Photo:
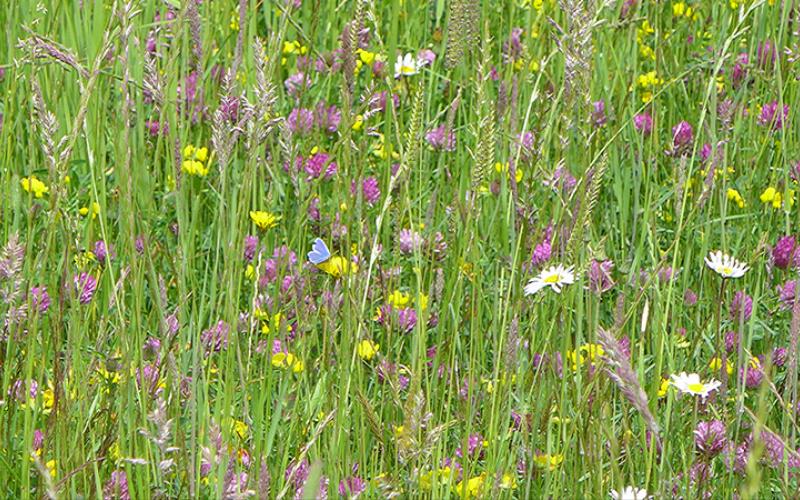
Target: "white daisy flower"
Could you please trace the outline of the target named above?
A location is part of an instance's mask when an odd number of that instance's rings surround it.
[[[705,262],[708,267],[724,278],[741,278],[749,268],[745,264],[740,262],[726,254],[724,254],[720,251],[710,252],[708,256],[705,258]]]
[[[415,57],[410,53],[406,53],[404,57],[398,58],[395,62],[395,78],[399,78],[401,76],[410,76],[416,74],[418,71],[419,63]]]
[[[644,500],[648,498],[648,492],[644,489],[637,488],[629,486],[618,492],[615,490],[611,490],[609,494],[615,500]]]
[[[558,294],[565,285],[573,284],[575,280],[573,269],[572,267],[565,268],[562,264],[550,267],[540,272],[539,276],[530,280],[524,288],[525,295],[532,295],[544,288],[548,286]]]
[[[648,498],[647,490],[629,486],[618,492],[615,490],[611,490],[609,494],[615,500],[644,500]]]
[[[701,381],[699,375],[695,373],[687,374],[686,372],[682,372],[678,375],[671,375],[671,384],[683,393],[699,396],[703,398],[707,397],[710,393],[719,388],[721,382],[713,379],[705,383]]]

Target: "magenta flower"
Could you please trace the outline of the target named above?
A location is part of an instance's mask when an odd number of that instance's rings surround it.
[[[40,287],[33,287],[31,290],[31,304],[35,310],[41,313],[45,313],[49,308],[51,302],[50,297],[47,291],[45,285]]]
[[[615,283],[611,277],[611,273],[614,267],[613,261],[609,260],[600,261],[592,260],[588,273],[589,283],[589,289],[594,293],[599,295],[611,289]]]
[[[259,241],[258,236],[249,235],[244,238],[244,260],[247,262],[251,262],[255,255]]]
[[[633,119],[635,129],[643,135],[647,136],[651,134],[653,127],[653,121],[652,117],[649,112],[646,112],[635,115]]]
[[[592,103],[592,122],[595,127],[603,127],[607,122],[607,117],[605,111],[605,103],[602,99]]]
[[[782,285],[778,286],[777,290],[779,295],[779,299],[781,303],[779,308],[786,310],[792,308],[794,304],[796,293],[796,280],[792,279],[787,281]]]
[[[540,266],[545,263],[551,258],[552,250],[551,245],[549,241],[543,241],[534,248],[531,260],[531,264],[536,267]]]
[[[773,101],[772,103],[765,104],[761,109],[758,119],[759,125],[769,127],[774,131],[778,131],[782,129],[789,115],[789,105],[783,105],[782,109],[777,101]]]
[[[454,151],[456,146],[456,138],[455,133],[451,130],[445,134],[446,129],[446,125],[442,124],[436,128],[431,130],[426,133],[425,138],[426,140],[433,149],[439,151]]]
[[[294,108],[287,118],[286,123],[288,128],[292,134],[301,136],[309,134],[312,130],[314,125],[314,114],[310,109],[302,108]]]
[[[695,445],[699,453],[709,458],[716,456],[724,450],[728,443],[726,435],[726,426],[721,420],[714,420],[710,421],[699,421],[694,432],[695,440]]]
[[[341,113],[335,105],[327,106],[324,102],[320,101],[317,106],[314,112],[316,126],[320,129],[328,133],[336,133],[341,120]]]
[[[684,294],[684,304],[689,307],[694,306],[697,302],[698,298],[696,294],[693,290],[689,289],[687,289]]]
[[[126,472],[123,470],[117,470],[112,472],[108,481],[104,484],[103,491],[103,499],[130,500],[131,496],[129,492],[128,482]]]
[[[378,180],[374,177],[367,177],[362,183],[362,190],[365,201],[371,206],[375,204],[380,199],[381,193],[378,184]]]
[[[311,88],[311,79],[302,72],[298,72],[290,76],[285,80],[284,85],[287,92],[290,97],[297,98],[305,90]]]
[[[421,248],[423,241],[422,237],[416,232],[409,229],[401,229],[398,236],[398,243],[401,254],[407,255],[411,254],[420,248]]]
[[[367,489],[367,483],[361,478],[357,476],[351,476],[341,480],[338,487],[338,491],[341,496],[347,498],[356,498]]]
[[[105,265],[107,259],[112,261],[115,254],[112,246],[108,245],[102,240],[95,241],[95,243],[93,252],[97,260],[101,265]]]
[[[687,121],[682,121],[672,128],[673,144],[673,148],[675,152],[686,152],[691,146],[694,138],[692,126]]]
[[[731,303],[729,313],[732,320],[737,321],[742,315],[745,322],[750,319],[752,312],[753,302],[752,298],[742,291],[737,291]]]
[[[216,324],[203,331],[201,335],[201,341],[205,346],[207,355],[213,352],[218,352],[227,349],[230,328],[228,324],[222,320],[219,320]]]
[[[80,304],[88,304],[92,299],[97,286],[97,280],[91,275],[84,272],[74,276],[73,280],[76,292],[78,296]]]
[[[800,247],[797,246],[795,237],[790,235],[780,238],[776,244],[772,251],[773,262],[775,266],[781,269],[787,269],[792,262],[796,253],[800,253]]]

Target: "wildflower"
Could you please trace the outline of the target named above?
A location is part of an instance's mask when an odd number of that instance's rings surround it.
[[[697,303],[697,299],[698,299],[696,294],[693,290],[689,289],[687,289],[684,294],[684,304],[687,306],[693,306]]]
[[[312,110],[303,108],[294,108],[288,116],[286,122],[288,129],[292,134],[301,136],[309,134],[312,130],[314,125],[314,113]]]
[[[42,198],[44,194],[49,192],[48,186],[38,179],[34,174],[29,177],[23,178],[20,182],[23,190],[29,193],[33,193],[36,198]]]
[[[596,127],[602,127],[606,124],[607,120],[605,109],[605,103],[602,99],[592,103],[592,124]]]
[[[761,384],[765,376],[760,360],[757,358],[751,358],[747,366],[740,368],[739,373],[739,380],[749,389],[757,389]]]
[[[251,235],[247,235],[244,240],[244,258],[246,262],[250,262],[254,259],[257,248],[259,242],[258,237]]]
[[[536,466],[543,469],[547,469],[551,471],[555,470],[560,466],[563,461],[563,454],[542,454],[537,452],[534,457],[534,462]]]
[[[794,236],[789,235],[780,238],[776,244],[772,251],[773,262],[775,266],[781,269],[787,269],[793,262],[796,258],[796,255],[800,255],[800,247],[798,247]]]
[[[39,287],[33,287],[31,290],[31,304],[35,310],[42,314],[46,312],[49,308],[50,304],[50,297],[45,286]]]
[[[252,221],[260,230],[264,231],[268,229],[274,228],[277,224],[277,222],[281,220],[281,216],[276,215],[270,212],[264,211],[250,211],[249,215]]]
[[[752,313],[753,299],[742,291],[737,291],[730,305],[730,316],[732,320],[736,320],[742,317],[745,321],[749,320]]]
[[[327,106],[324,102],[320,101],[317,106],[314,112],[315,123],[318,128],[328,133],[336,133],[341,120],[341,113],[335,105]]]
[[[782,114],[779,110],[779,104],[776,100],[771,103],[765,104],[761,109],[758,119],[759,125],[769,127],[774,131],[778,131],[782,129],[785,122],[788,118],[789,112],[789,106],[785,104],[782,108]]]
[[[312,85],[311,78],[307,76],[304,72],[298,72],[291,75],[283,82],[288,95],[293,98],[299,97],[302,91],[311,88]]]
[[[394,309],[403,309],[407,307],[410,301],[410,295],[399,290],[396,290],[387,297],[387,303],[391,305]]]
[[[525,295],[532,295],[544,288],[548,286],[558,294],[563,287],[574,283],[575,280],[572,266],[566,268],[560,264],[559,265],[550,267],[542,271],[539,276],[529,281],[524,288]]]
[[[97,286],[97,280],[91,275],[84,272],[74,276],[73,280],[80,304],[88,304],[92,299]]]
[[[705,262],[708,267],[724,278],[741,278],[749,268],[744,264],[725,254],[720,251],[712,252],[705,258]]]
[[[653,120],[649,112],[646,112],[635,115],[633,119],[635,129],[639,132],[645,136],[647,136],[651,134],[653,126]]]
[[[92,202],[90,207],[81,207],[79,210],[79,214],[83,217],[85,217],[91,213],[91,219],[94,220],[100,213],[100,205],[96,202]]]
[[[420,234],[410,229],[401,229],[398,236],[398,241],[400,252],[405,255],[411,254],[421,248],[423,240]]]
[[[196,148],[190,144],[183,148],[183,157],[184,159],[181,165],[181,171],[189,175],[201,177],[207,176],[209,172],[209,168],[205,163],[208,159],[208,150],[206,147]]]
[[[338,488],[340,496],[347,498],[356,498],[367,489],[367,483],[361,478],[357,476],[351,476],[340,481]]]
[[[711,371],[716,373],[720,371],[722,365],[722,361],[719,357],[715,357],[710,360],[709,367]],[[733,367],[730,360],[726,360],[726,371],[729,376],[733,373]]]
[[[286,352],[279,352],[272,355],[271,361],[272,367],[290,369],[295,373],[301,373],[304,369],[304,363],[292,353]]]
[[[614,286],[614,282],[611,277],[611,273],[614,267],[614,263],[609,260],[601,261],[593,260],[588,271],[589,283],[589,289],[594,293],[599,295],[609,290]]]
[[[455,485],[454,490],[459,497],[466,499],[478,497],[481,495],[481,491],[484,485],[485,479],[485,472],[483,474],[461,481]]]
[[[538,266],[543,264],[549,260],[551,256],[552,250],[551,245],[549,241],[543,241],[537,245],[534,249],[531,260],[531,264],[534,266]]]
[[[369,362],[378,352],[381,345],[377,344],[370,340],[362,340],[357,347],[357,353],[360,358]]]
[[[673,144],[673,149],[677,152],[684,151],[690,147],[694,139],[692,126],[687,121],[682,121],[672,128]]]
[[[615,500],[644,500],[648,498],[648,492],[644,489],[637,488],[629,486],[618,492],[615,490],[611,490],[608,494]]]
[[[771,356],[772,360],[772,364],[776,367],[783,367],[788,359],[788,352],[786,348],[781,347],[774,348]]]
[[[95,241],[95,243],[93,252],[97,260],[101,265],[105,265],[106,259],[109,255],[109,253],[111,254],[109,260],[114,257],[115,254],[112,246],[108,245],[102,240]]]
[[[769,186],[763,191],[759,198],[762,203],[767,205],[771,204],[774,209],[781,208],[784,198],[788,199],[789,206],[793,206],[794,202],[794,190],[789,189],[784,193],[782,193],[773,187]]]
[[[225,321],[219,320],[216,324],[205,330],[201,334],[201,341],[205,347],[207,355],[213,352],[218,352],[227,349],[230,327]]]
[[[658,398],[662,398],[666,396],[670,383],[669,379],[662,377],[658,392],[657,394]]]
[[[456,137],[454,131],[448,130],[446,124],[443,124],[429,131],[425,135],[425,139],[432,148],[437,151],[454,151],[456,146]]]
[[[728,188],[726,194],[728,200],[733,202],[740,208],[744,208],[745,204],[744,200],[740,193],[736,189]]]
[[[505,163],[505,164],[496,161],[495,166],[495,170],[499,173],[506,173],[510,180],[511,171],[510,173],[510,163]],[[521,182],[523,177],[524,171],[520,168],[515,168],[514,176],[517,183]]]
[[[796,281],[794,279],[786,281],[783,285],[778,286],[777,289],[779,295],[779,299],[781,303],[780,306],[781,309],[787,310],[792,308],[794,304],[796,296]]]
[[[694,395],[698,395],[702,398],[706,397],[720,386],[722,383],[713,379],[706,383],[702,382],[698,374],[694,373],[688,374],[686,372],[682,372],[678,375],[671,375],[671,384],[683,393]]]
[[[362,190],[365,201],[371,206],[375,204],[380,198],[381,192],[378,186],[378,180],[374,177],[367,177],[362,183]]]
[[[418,71],[419,64],[418,62],[411,53],[406,53],[404,57],[399,57],[395,62],[395,78],[398,78],[402,76],[410,76],[416,74]]]

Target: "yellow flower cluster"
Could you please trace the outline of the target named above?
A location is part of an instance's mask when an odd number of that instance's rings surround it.
[[[183,159],[181,170],[189,175],[204,177],[208,175],[209,171],[208,165],[205,163],[208,159],[208,150],[206,147],[196,148],[190,144],[183,149]]]
[[[732,202],[736,204],[740,208],[744,208],[745,204],[744,200],[740,193],[736,189],[728,188],[727,191],[727,199]]]
[[[260,230],[264,231],[268,229],[274,228],[281,219],[281,216],[272,213],[267,211],[250,211],[249,215],[252,221]]]
[[[643,58],[654,60],[656,59],[655,52],[651,46],[646,42],[648,38],[655,33],[655,29],[650,25],[649,21],[645,19],[637,30],[637,42],[640,54]]]
[[[773,187],[769,187],[764,190],[760,196],[760,200],[764,205],[771,205],[774,209],[782,208],[784,197],[788,202],[789,207],[793,206],[794,202],[794,197],[795,191],[791,189],[787,189],[785,193],[782,193]]]
[[[271,363],[273,367],[284,369],[290,369],[295,373],[301,373],[304,369],[304,362],[291,353],[285,352],[280,352],[273,355],[271,359]]]
[[[379,352],[380,345],[370,340],[362,340],[357,346],[357,353],[360,358],[364,360],[369,361]]]
[[[49,189],[47,185],[36,177],[35,175],[30,175],[32,176],[21,179],[21,185],[24,191],[29,193],[33,193],[36,198],[42,198],[44,194],[48,193]]]

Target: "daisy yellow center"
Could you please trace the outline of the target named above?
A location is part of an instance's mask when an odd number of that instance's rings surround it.
[[[410,73],[414,72],[414,68],[410,66],[403,65],[401,69],[402,72],[405,73]]]
[[[723,266],[721,269],[722,273],[725,274],[732,274],[733,270],[731,267]]]
[[[546,277],[543,281],[548,284],[558,283],[560,280],[560,275],[556,273]]]
[[[703,392],[704,388],[704,384],[700,383],[691,383],[687,385],[690,392],[697,393]]]

